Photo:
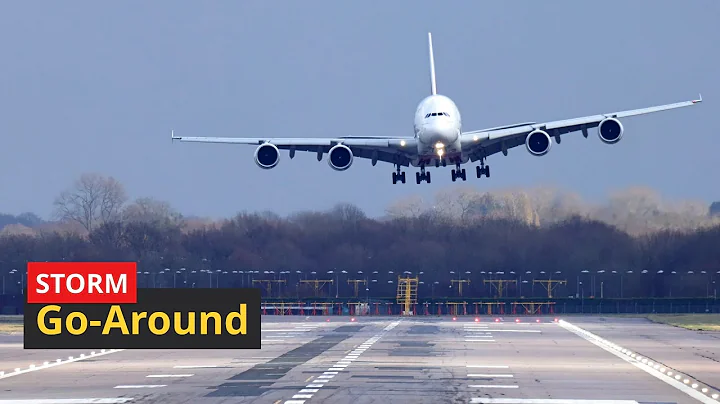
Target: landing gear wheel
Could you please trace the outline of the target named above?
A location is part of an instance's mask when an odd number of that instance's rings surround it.
[[[396,184],[397,182],[397,175],[394,171],[392,174],[392,178],[393,184]]]
[[[416,183],[419,184],[421,183],[421,177],[419,172],[416,172]]]
[[[455,182],[457,178],[457,175],[455,169],[451,170],[451,178],[453,182]]]
[[[406,183],[406,178],[404,170],[399,176],[400,181],[404,184]]]
[[[466,181],[466,170],[464,169],[463,168],[460,172],[460,173],[459,177],[462,178],[463,181]]]
[[[477,178],[481,178],[483,174],[483,170],[484,171],[480,166],[476,166],[476,174]]]
[[[489,178],[490,176],[490,169],[489,165],[485,167],[485,174],[486,178]]]
[[[426,172],[426,180],[429,185],[431,182],[431,177],[430,172]]]

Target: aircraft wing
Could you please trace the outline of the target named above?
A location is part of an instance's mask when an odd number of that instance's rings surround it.
[[[699,99],[639,109],[600,114],[577,118],[541,123],[531,123],[507,126],[478,131],[464,132],[461,136],[462,150],[467,150],[473,162],[501,151],[507,155],[507,150],[525,144],[527,135],[536,130],[542,130],[559,143],[561,135],[573,132],[581,131],[586,138],[588,137],[588,129],[598,127],[601,122],[609,117],[617,119],[652,113],[690,106],[700,103],[702,99],[701,94]]]
[[[172,130],[172,140],[187,142],[237,144],[258,146],[269,142],[281,150],[290,150],[291,156],[297,151],[311,152],[318,153],[318,161],[334,146],[338,144],[342,144],[349,147],[355,157],[371,159],[374,165],[376,161],[381,161],[408,167],[417,150],[417,139],[409,137],[352,136],[331,138],[246,138],[224,137],[192,137],[176,136]]]

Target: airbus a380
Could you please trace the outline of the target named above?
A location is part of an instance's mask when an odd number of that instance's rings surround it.
[[[428,38],[430,65],[431,94],[420,102],[416,110],[414,120],[414,137],[393,137],[366,135],[329,138],[237,138],[215,137],[187,137],[171,135],[173,140],[190,142],[258,145],[254,157],[256,164],[262,169],[272,169],[279,163],[280,149],[289,150],[289,158],[293,158],[296,151],[316,152],[318,161],[322,160],[323,154],[328,154],[327,162],[333,170],[344,171],[351,167],[355,157],[370,159],[374,167],[379,161],[395,164],[396,170],[392,174],[393,184],[406,182],[405,172],[401,168],[411,166],[421,168],[416,174],[416,183],[431,182],[431,176],[426,167],[454,164],[451,174],[452,181],[466,180],[466,170],[460,166],[466,163],[480,161],[480,165],[476,167],[476,178],[490,177],[490,166],[484,163],[488,157],[499,152],[507,155],[509,149],[523,145],[532,156],[545,156],[550,150],[553,137],[559,145],[563,134],[580,131],[587,139],[588,130],[597,127],[598,138],[605,144],[614,144],[621,140],[624,130],[619,119],[639,115],[689,106],[702,102],[702,96],[695,100],[640,109],[594,115],[571,119],[541,123],[529,122],[466,132],[462,131],[462,120],[458,108],[450,98],[437,93],[432,38],[429,32]]]

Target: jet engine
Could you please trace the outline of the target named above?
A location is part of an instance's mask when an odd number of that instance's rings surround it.
[[[269,169],[273,168],[278,164],[279,160],[279,150],[274,144],[266,143],[261,145],[256,149],[254,158],[257,165],[261,168],[265,169]]]
[[[328,162],[329,166],[335,170],[339,171],[343,171],[348,169],[353,162],[353,154],[350,148],[342,144],[337,144],[330,149],[328,153]]]
[[[622,137],[624,130],[622,125],[620,121],[615,118],[607,118],[599,123],[598,130],[598,135],[601,141],[607,144],[614,144],[620,141]]]
[[[550,136],[544,131],[540,130],[533,130],[526,138],[526,142],[525,142],[527,150],[534,156],[542,156],[548,153],[550,149],[552,144]]]

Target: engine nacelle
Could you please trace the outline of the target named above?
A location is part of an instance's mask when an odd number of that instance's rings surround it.
[[[341,144],[337,144],[330,149],[328,153],[328,159],[327,159],[329,166],[335,170],[339,171],[343,171],[348,169],[352,165],[353,161],[353,154],[350,148],[346,146]]]
[[[552,144],[551,137],[545,131],[539,130],[533,130],[526,138],[526,147],[530,154],[537,156],[542,156],[548,153],[550,149]]]
[[[607,144],[614,144],[620,141],[622,137],[624,130],[623,126],[620,121],[615,118],[607,118],[599,123],[598,128],[598,135],[601,141]]]
[[[265,169],[269,169],[273,168],[278,164],[279,160],[279,150],[274,144],[266,143],[261,145],[256,149],[254,157],[256,164],[261,168]]]

